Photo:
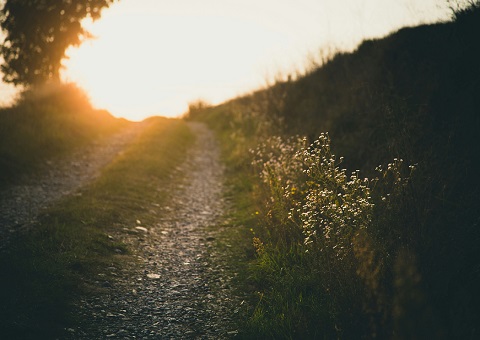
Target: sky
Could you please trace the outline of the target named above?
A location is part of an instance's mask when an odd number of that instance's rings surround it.
[[[76,82],[86,91],[95,107],[109,110],[113,115],[137,121],[153,115],[177,116],[187,112],[188,103],[200,99],[214,105],[264,86],[277,75],[292,73],[303,68],[309,59],[319,59],[321,49],[353,50],[364,38],[382,37],[402,27],[447,20],[450,15],[446,5],[447,0],[178,0],[121,0],[102,12],[102,18],[94,23],[85,21],[84,25],[96,37],[84,42],[79,48],[69,48],[62,73],[63,80]],[[12,87],[0,83],[0,104],[8,102],[16,91]]]

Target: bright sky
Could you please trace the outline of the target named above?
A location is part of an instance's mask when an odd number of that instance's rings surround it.
[[[64,79],[76,82],[86,90],[95,106],[109,110],[112,114],[134,120],[139,120],[152,115],[175,116],[186,112],[188,102],[201,98],[210,103],[215,104],[265,85],[267,80],[279,73],[287,73],[301,68],[309,55],[317,56],[322,47],[334,46],[343,49],[353,49],[364,37],[380,37],[401,27],[447,19],[446,0],[188,0],[121,0],[103,12],[101,20],[85,25],[97,37],[68,52],[70,59],[65,61]],[[0,84],[0,103],[8,99],[12,89]]]

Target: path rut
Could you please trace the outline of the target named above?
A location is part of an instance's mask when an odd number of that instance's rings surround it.
[[[224,254],[219,253],[216,246],[222,228],[227,228],[223,220],[229,204],[224,198],[223,168],[219,160],[219,148],[212,133],[201,123],[188,123],[196,137],[196,143],[189,152],[188,159],[178,170],[186,175],[183,187],[169,188],[175,193],[167,206],[161,207],[158,216],[162,216],[154,226],[145,226],[139,221],[134,233],[123,231],[114,236],[136,249],[137,262],[124,268],[109,268],[111,277],[116,279],[104,282],[100,276],[97,283],[103,284],[106,293],[96,297],[83,299],[79,304],[79,318],[84,320],[81,325],[67,330],[73,339],[231,339],[237,334],[235,321],[243,300],[236,296],[231,284],[234,274],[228,269]]]

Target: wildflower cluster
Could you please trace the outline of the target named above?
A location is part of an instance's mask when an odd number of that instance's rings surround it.
[[[314,243],[322,250],[327,248],[333,249],[340,257],[349,246],[354,232],[367,227],[371,223],[373,204],[370,194],[369,180],[360,178],[358,170],[348,176],[345,169],[338,168],[342,158],[337,161],[335,155],[331,153],[329,136],[325,132],[313,144],[298,151],[296,157],[302,159],[304,165],[303,172],[307,178],[307,188],[305,200],[301,210],[296,212],[300,215],[306,246]]]
[[[303,237],[302,241],[307,250],[331,251],[341,259],[352,247],[352,239],[359,231],[367,229],[372,222],[375,204],[371,192],[379,180],[390,182],[389,191],[405,184],[407,180],[400,176],[401,160],[396,159],[384,169],[380,167],[377,168],[381,176],[372,180],[361,178],[358,170],[348,175],[346,170],[339,167],[343,158],[338,159],[331,151],[329,134],[324,133],[309,146],[305,138],[294,137],[285,140],[279,137],[269,139],[254,151],[255,159],[253,164],[260,169],[260,176],[268,192],[268,203],[269,209],[267,214],[270,219],[272,228],[279,232],[282,226],[277,223],[289,224],[297,229]],[[384,192],[381,197],[385,198],[389,194]]]
[[[304,148],[306,141],[304,138],[294,137],[283,140],[281,137],[271,137],[263,143],[255,150],[250,151],[254,154],[254,160],[252,163],[255,169],[259,171],[260,176],[266,196],[265,201],[266,214],[279,233],[281,228],[284,233],[288,233],[288,235],[282,235],[282,239],[285,236],[292,237],[292,228],[298,228],[290,222],[290,211],[293,209],[298,209],[301,205],[303,193],[305,189],[305,180],[300,170],[303,165],[300,159],[295,156],[298,150]]]
[[[397,196],[408,184],[415,170],[416,170],[417,164],[408,166],[408,174],[405,174],[404,165],[403,159],[398,158],[394,158],[393,162],[389,163],[386,167],[382,167],[381,165],[377,166],[375,170],[377,171],[381,180],[380,184],[381,184],[377,190],[381,196],[380,195],[381,200],[387,204],[389,204],[393,196]]]
[[[298,181],[298,169],[302,164],[299,159],[295,156],[297,152],[306,145],[306,138],[292,137],[284,140],[280,137],[276,136],[268,139],[259,145],[256,150],[251,151],[254,155],[254,160],[252,163],[255,167],[260,168],[260,176],[263,182],[275,188],[278,184],[284,188],[289,187],[294,188]]]

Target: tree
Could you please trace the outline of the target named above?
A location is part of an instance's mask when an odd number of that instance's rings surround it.
[[[100,17],[102,9],[107,7],[116,0],[8,0],[4,1],[0,0],[4,5],[0,12],[0,25],[5,35],[5,39],[0,48],[0,54],[3,58],[4,62],[1,68],[5,82],[17,85],[37,85],[52,81],[58,81],[61,63],[69,46],[78,46],[84,37],[88,37],[88,32],[83,28],[81,23],[82,19],[89,17],[95,20]]]

